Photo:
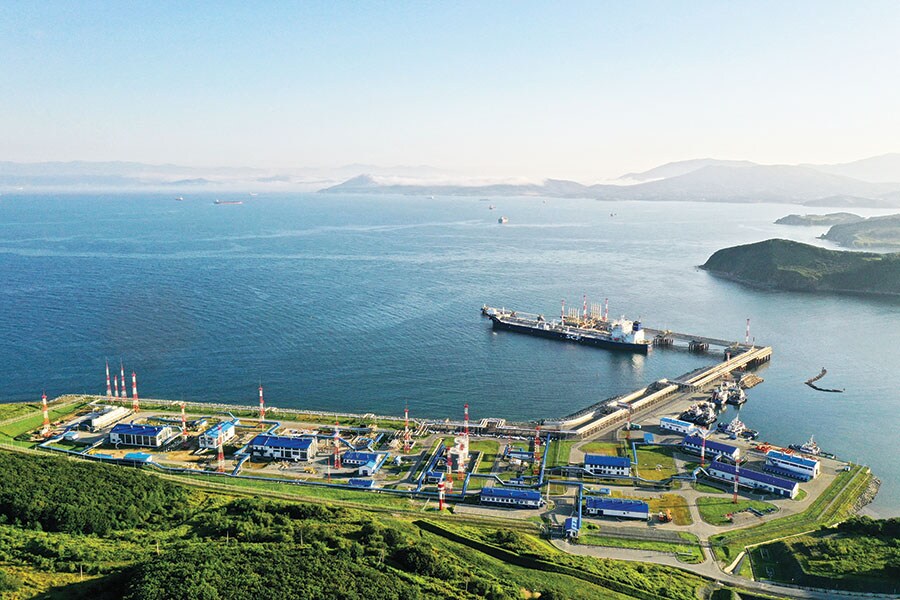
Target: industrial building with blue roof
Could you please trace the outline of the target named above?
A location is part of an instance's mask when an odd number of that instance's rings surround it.
[[[380,456],[378,453],[372,452],[348,451],[342,455],[341,460],[342,465],[349,466],[360,466],[370,462],[378,460]]]
[[[649,519],[649,507],[648,503],[639,500],[607,497],[585,496],[585,512],[590,515],[624,517],[628,518]]]
[[[613,476],[622,477],[630,475],[631,460],[627,457],[611,456],[591,454],[584,455],[584,467],[585,471],[592,475],[605,476]]]
[[[737,476],[739,485],[753,489],[762,490],[779,495],[794,498],[799,491],[799,485],[797,481],[792,481],[788,479],[744,468],[738,469],[733,465],[716,460],[708,466],[707,471],[710,477],[724,481],[733,482]]]
[[[129,423],[121,423],[114,426],[109,434],[109,443],[115,445],[123,445],[145,447],[161,447],[172,434],[172,428],[166,425],[160,426]]]
[[[314,458],[318,448],[316,437],[299,437],[281,436],[266,434],[259,434],[252,439],[248,446],[250,454],[254,457],[308,461]]]
[[[738,459],[740,452],[738,447],[711,440],[706,440],[705,445],[705,456],[723,457],[733,461]],[[696,454],[701,454],[704,443],[702,437],[695,435],[690,435],[685,437],[681,443],[683,450]]]
[[[223,444],[227,442],[236,435],[236,421],[223,421],[208,429],[198,436],[198,444],[200,448],[217,448],[220,435]]]
[[[766,452],[766,457],[767,467],[770,467],[773,472],[794,477],[798,477],[804,480],[808,480],[813,479],[820,474],[820,461],[813,458],[773,449]]]
[[[543,506],[544,502],[539,491],[535,490],[518,489],[501,487],[489,487],[481,489],[480,498],[481,503],[515,507],[536,508]]]

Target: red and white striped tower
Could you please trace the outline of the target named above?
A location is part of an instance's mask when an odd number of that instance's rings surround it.
[[[541,426],[537,425],[535,430],[534,447],[534,455],[532,465],[532,471],[536,473],[537,472],[539,463],[541,459],[541,452],[540,448],[541,444],[540,431],[540,427]]]
[[[453,478],[452,457],[450,454],[448,449],[446,456],[446,479],[451,482]]]
[[[444,507],[445,491],[445,485],[443,481],[440,481],[437,486],[438,488],[439,511],[443,511]]]
[[[120,359],[120,368],[121,378],[120,378],[122,386],[120,396],[122,398],[126,398],[127,396],[126,382],[126,378],[122,361]]]
[[[338,421],[335,422],[334,437],[334,469],[341,469],[340,443],[339,429],[338,428],[339,423]]]
[[[469,406],[467,402],[464,406],[464,434],[468,442],[469,434]]]
[[[225,460],[223,442],[222,428],[220,423],[219,431],[217,437],[217,446],[218,450],[217,465],[217,472],[221,473],[225,473]]]
[[[106,394],[108,398],[112,396],[111,386],[110,373],[109,367],[108,360],[106,360]]]
[[[140,409],[138,393],[137,388],[136,378],[136,374],[133,370],[132,375],[132,403],[134,412],[138,412]],[[123,393],[124,391],[124,382],[123,384]]]
[[[464,480],[466,471],[468,456],[469,458],[468,447],[468,440],[464,448],[462,444],[460,444],[457,458],[457,471],[460,482]]]
[[[747,318],[746,325],[746,330],[745,343],[748,344],[750,343],[750,318]]]
[[[564,327],[565,325],[565,299],[562,299],[561,310],[561,322]]]
[[[702,443],[701,444],[701,467],[705,467],[705,450],[707,437],[709,434],[709,430],[700,430],[701,434]]]
[[[738,501],[739,472],[740,458],[735,459],[735,474],[733,496],[733,502],[735,505]]]
[[[41,432],[42,436],[46,438],[50,436],[50,424],[46,393],[42,391],[42,402],[43,422],[43,426]]]
[[[404,427],[403,448],[404,453],[409,453],[411,449],[411,436],[409,428],[408,409],[408,405],[405,409],[405,423]]]
[[[114,388],[115,392],[114,397],[119,397],[118,375],[114,375],[113,382],[114,380]],[[124,386],[124,381],[123,384]]]
[[[261,384],[259,386],[259,419],[264,420],[266,416],[266,411],[264,401],[263,392],[263,388]]]
[[[608,318],[609,310],[609,305],[608,298],[606,298],[605,301],[605,313],[603,319],[606,323],[610,320]]]
[[[182,433],[182,437],[185,442],[187,441],[187,434],[188,430],[187,425],[185,408],[186,406],[184,402],[182,402],[180,408],[181,406],[181,413]]]

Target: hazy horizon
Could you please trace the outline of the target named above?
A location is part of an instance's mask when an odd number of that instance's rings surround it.
[[[0,161],[123,161],[203,167],[332,168],[348,165],[426,165],[444,171],[480,177],[554,178],[590,182],[702,156],[767,164],[840,163],[898,151],[900,87],[895,74],[900,52],[900,4],[880,1],[851,6],[837,2],[676,3],[643,2],[632,5],[516,3],[392,4],[213,5],[7,2],[0,6],[0,75],[6,83],[0,115],[4,138]]]

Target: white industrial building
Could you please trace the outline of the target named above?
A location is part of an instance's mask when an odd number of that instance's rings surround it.
[[[724,481],[733,482],[737,478],[740,486],[761,490],[783,496],[795,498],[799,491],[799,486],[798,482],[744,468],[737,470],[735,466],[717,460],[708,466],[707,471],[710,477]]]
[[[109,437],[110,444],[117,445],[123,445],[145,447],[161,447],[172,435],[172,429],[166,425],[162,426],[129,424],[116,424],[110,432]]]
[[[132,412],[128,408],[120,406],[102,406],[81,418],[76,422],[79,429],[95,432],[111,425],[127,417]]]
[[[686,435],[692,434],[697,431],[697,427],[695,424],[685,421],[668,417],[662,417],[660,420],[660,428],[666,430]]]
[[[251,456],[263,458],[292,460],[299,461],[308,461],[314,458],[317,451],[317,439],[313,437],[294,437],[259,434],[253,438],[248,446]]]
[[[585,496],[585,512],[590,515],[623,517],[628,518],[634,518],[646,520],[649,519],[649,507],[648,503],[638,500],[617,498]]]
[[[699,455],[704,453],[703,448],[705,444],[705,454],[706,458],[719,457],[723,457],[733,461],[737,460],[740,454],[739,448],[731,445],[707,439],[704,444],[703,438],[697,435],[689,435],[684,438],[681,445],[683,450]]]
[[[820,461],[814,458],[785,452],[773,449],[768,451],[766,455],[767,469],[776,474],[791,477],[799,478],[805,481],[816,478],[820,473]]]
[[[214,449],[218,447],[220,434],[223,445],[236,436],[236,428],[237,422],[233,421],[227,421],[221,422],[205,431],[198,436],[198,443],[200,448]]]
[[[587,473],[597,476],[604,476],[625,477],[630,475],[631,460],[627,457],[586,454],[584,458],[584,468]]]
[[[481,503],[513,507],[538,508],[544,505],[544,501],[539,491],[533,490],[516,489],[500,487],[489,487],[481,489],[480,498]]]

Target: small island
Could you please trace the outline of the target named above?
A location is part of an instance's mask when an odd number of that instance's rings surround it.
[[[814,214],[803,215],[793,214],[783,217],[775,221],[775,224],[795,226],[831,226],[839,224],[863,222],[865,218],[852,213],[842,212],[835,212],[822,215]]]
[[[900,214],[879,217],[873,217],[854,223],[847,223],[834,225],[821,237],[845,247],[857,248],[876,247],[900,247]]]
[[[794,291],[819,292],[835,292],[880,295],[900,295],[900,253],[883,254],[829,250],[797,242],[780,239],[772,239],[761,242],[722,249],[714,253],[701,268],[715,275],[756,287]]]

